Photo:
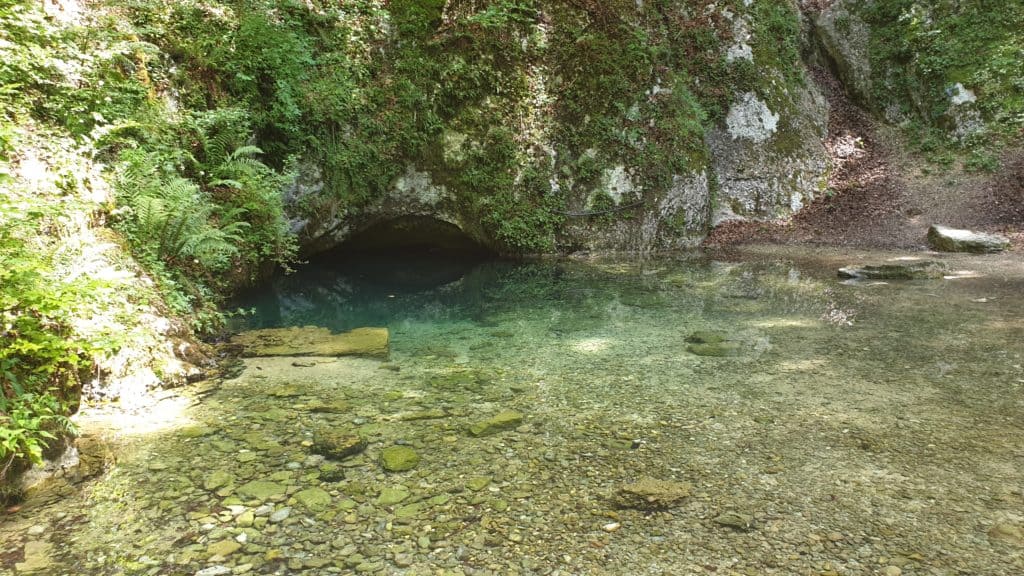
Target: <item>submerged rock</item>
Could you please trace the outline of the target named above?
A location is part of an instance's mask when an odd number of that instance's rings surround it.
[[[687,345],[687,350],[696,355],[714,357],[725,357],[738,356],[741,351],[740,343],[736,342],[722,341],[724,342],[706,343],[695,343]]]
[[[399,486],[391,488],[387,487],[382,490],[376,501],[377,504],[383,506],[391,506],[401,502],[410,496],[410,492],[405,487]]]
[[[26,543],[24,547],[24,560],[14,565],[18,573],[24,573],[41,572],[49,569],[52,564],[51,554],[53,546],[50,542],[32,540]]]
[[[322,489],[317,487],[313,487],[295,493],[294,497],[296,501],[307,509],[313,512],[318,512],[324,510],[330,505],[331,497],[329,493]]]
[[[994,525],[988,532],[988,537],[990,541],[996,541],[1018,547],[1024,548],[1024,526],[1018,525],[1008,522],[1001,522]]]
[[[393,446],[383,450],[381,454],[381,463],[384,469],[391,472],[398,472],[410,470],[416,467],[420,461],[420,457],[413,449],[406,446]]]
[[[860,267],[846,267],[838,270],[839,278],[864,279],[894,279],[901,280],[942,278],[947,270],[947,266],[941,262],[925,260],[910,260],[898,262],[875,265],[867,265]]]
[[[228,556],[239,550],[241,548],[241,544],[233,540],[228,539],[209,544],[207,550],[208,557],[219,557],[223,558]]]
[[[969,230],[955,229],[937,225],[933,225],[928,229],[927,238],[930,246],[937,251],[948,252],[991,253],[1000,252],[1008,248],[1010,244],[1008,239],[1000,235],[973,232]]]
[[[468,430],[471,435],[478,437],[490,435],[515,428],[522,424],[523,420],[523,415],[518,412],[509,410],[501,412],[486,420],[478,422],[470,426]]]
[[[698,356],[719,357],[728,357],[741,355],[741,344],[735,341],[731,341],[726,333],[717,331],[695,331],[686,338],[687,346],[687,351]]]
[[[689,343],[706,344],[713,344],[722,342],[728,340],[727,336],[724,332],[714,331],[702,331],[695,331],[686,337],[685,341]]]
[[[754,527],[754,518],[750,515],[733,511],[729,511],[720,515],[714,519],[714,523],[740,531],[751,531]]]
[[[334,400],[327,402],[317,400],[309,402],[303,407],[306,411],[316,413],[340,414],[348,412],[351,408],[350,404],[345,400]]]
[[[330,330],[322,327],[308,326],[254,330],[243,332],[231,338],[230,343],[242,347],[242,355],[246,357],[281,356],[360,356],[386,358],[389,354],[389,334],[387,328],[365,327],[338,334],[332,334]]]
[[[234,475],[226,470],[216,470],[208,475],[205,479],[203,485],[204,489],[211,491],[228,485],[234,481]]]
[[[285,494],[287,490],[286,486],[275,482],[260,480],[256,480],[247,483],[239,487],[236,492],[238,496],[245,498],[251,498],[261,500],[265,500],[276,496],[280,496]]]
[[[313,452],[332,459],[341,460],[360,453],[366,448],[367,442],[361,436],[344,431],[324,427],[314,431],[312,448]]]
[[[661,480],[650,478],[643,478],[636,482],[619,487],[612,500],[621,508],[630,508],[642,510],[667,508],[677,504],[691,495],[692,486],[688,483]]]

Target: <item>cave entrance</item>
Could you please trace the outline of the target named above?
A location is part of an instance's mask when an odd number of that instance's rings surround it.
[[[361,284],[374,285],[389,292],[414,292],[437,287],[459,280],[479,264],[494,257],[494,253],[472,239],[457,226],[428,216],[404,216],[375,224],[353,235],[336,248],[318,258],[317,264],[337,269]]]

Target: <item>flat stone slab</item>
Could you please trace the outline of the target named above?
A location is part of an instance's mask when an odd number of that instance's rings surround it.
[[[937,251],[948,252],[989,253],[1001,252],[1009,247],[1010,243],[1009,239],[998,235],[974,232],[969,230],[955,229],[933,224],[928,231],[927,238],[930,246]]]
[[[930,279],[942,278],[948,270],[947,266],[941,262],[926,260],[909,260],[904,261],[857,267],[852,266],[838,269],[838,276],[842,278],[893,280]]]
[[[642,510],[664,509],[678,504],[691,495],[692,485],[688,483],[662,480],[646,477],[634,483],[619,486],[612,500],[621,508],[630,508]]]
[[[354,356],[387,358],[389,354],[389,333],[387,328],[370,327],[358,328],[345,333],[334,334],[327,328],[310,326],[253,330],[240,333],[231,338],[230,343],[242,347],[242,357],[292,356]]]
[[[523,421],[523,415],[515,411],[507,410],[501,412],[490,418],[473,424],[468,428],[470,434],[476,437],[487,436],[507,430],[516,429]]]

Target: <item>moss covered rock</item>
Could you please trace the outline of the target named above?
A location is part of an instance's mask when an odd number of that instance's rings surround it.
[[[507,410],[499,413],[488,419],[474,423],[468,428],[468,432],[473,436],[479,437],[496,434],[500,432],[517,428],[523,421],[523,415],[515,411]]]
[[[328,427],[322,427],[314,430],[312,451],[332,459],[341,460],[358,454],[365,450],[367,444],[365,439],[361,436],[347,431]]]
[[[389,336],[387,328],[359,328],[340,334],[333,334],[328,328],[309,326],[252,330],[231,337],[231,344],[241,347],[243,356],[251,357],[270,356],[363,356],[385,358],[389,355]]]
[[[319,512],[327,509],[331,502],[331,497],[329,493],[322,489],[317,487],[312,487],[295,493],[294,496],[296,502],[312,512]]]
[[[393,446],[384,449],[381,453],[380,460],[383,467],[386,471],[393,472],[398,472],[407,471],[415,468],[420,463],[421,457],[416,451],[407,446]]]
[[[689,483],[662,480],[646,477],[635,482],[620,486],[612,497],[613,502],[619,507],[646,510],[667,508],[678,504],[691,495],[692,487]]]
[[[260,500],[266,500],[275,497],[284,495],[287,491],[287,486],[276,482],[261,480],[255,480],[242,485],[236,490],[236,494],[242,498],[250,498]]]

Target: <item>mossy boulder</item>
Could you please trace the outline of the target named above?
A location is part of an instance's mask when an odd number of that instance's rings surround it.
[[[501,412],[490,418],[473,424],[467,429],[472,436],[479,437],[496,434],[503,431],[514,429],[523,423],[523,415],[515,411],[508,410]]]
[[[420,455],[410,447],[404,446],[393,446],[382,450],[380,458],[381,464],[386,471],[393,472],[399,472],[411,470],[420,464],[421,459]]]
[[[362,436],[343,430],[325,427],[314,430],[312,450],[313,452],[335,460],[341,460],[358,454],[365,450],[367,443]]]
[[[365,327],[334,335],[328,328],[310,326],[252,330],[243,332],[231,338],[230,343],[242,347],[241,354],[246,357],[283,356],[357,356],[387,358],[389,354],[389,334],[387,328]]]

